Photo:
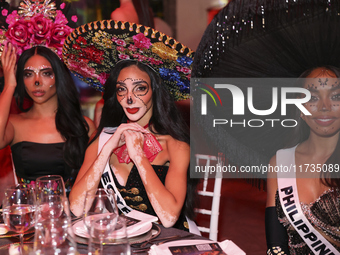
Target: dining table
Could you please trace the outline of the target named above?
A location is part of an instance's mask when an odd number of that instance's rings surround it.
[[[131,255],[142,255],[149,254],[150,247],[152,250],[152,246],[158,245],[167,242],[180,242],[185,245],[196,243],[217,243],[205,237],[172,227],[167,228],[157,223],[153,222],[150,230],[146,232],[129,239],[131,250]],[[4,226],[2,221],[2,217],[0,217],[0,255],[10,255],[9,248],[14,244],[19,244],[19,235],[13,232],[1,233],[1,229],[4,230]],[[77,244],[77,255],[83,255],[88,254],[88,244],[89,240],[87,238],[81,237],[75,234],[74,237]],[[225,247],[226,241],[229,242],[228,251],[224,254],[233,255],[241,255],[245,254],[240,248],[231,241],[227,240],[218,243],[220,245],[223,243]],[[34,227],[24,233],[24,244],[33,252],[34,237]],[[72,222],[73,228],[77,222],[82,221],[82,217],[78,218],[73,218]],[[156,250],[153,254],[160,252]],[[114,245],[112,245],[112,249],[114,249]],[[28,255],[35,254],[31,253]]]
[[[140,244],[145,243],[146,239],[138,241],[136,239],[131,242],[131,254],[135,254],[142,255],[148,254],[148,247],[149,249],[153,243],[157,244],[157,240],[165,241],[169,237],[173,237],[175,238],[170,240],[196,240],[194,239],[203,240],[208,240],[210,239],[194,234],[188,235],[189,233],[185,231],[174,228],[166,228],[156,223],[153,223],[153,228],[158,230],[146,240],[150,241],[155,240],[155,242],[151,242],[146,245],[146,248],[142,249],[140,248]],[[11,234],[7,233],[0,236],[0,255],[9,255],[9,248],[11,244],[19,243],[19,236],[13,233]],[[33,247],[34,237],[34,229],[30,229],[32,230],[26,232],[24,236],[24,244],[30,246],[28,247]],[[77,250],[80,255],[84,254],[88,254],[88,246],[85,241],[80,241],[76,239],[77,243]]]

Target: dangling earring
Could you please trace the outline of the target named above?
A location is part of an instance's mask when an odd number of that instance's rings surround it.
[[[127,99],[127,104],[132,104],[133,102],[131,96],[129,96],[131,97]]]

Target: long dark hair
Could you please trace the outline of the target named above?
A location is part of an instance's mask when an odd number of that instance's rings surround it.
[[[32,105],[26,108],[26,104],[24,104],[25,98],[33,101],[26,92],[24,82],[24,74],[23,70],[28,59],[35,55],[39,55],[47,59],[50,63],[55,74],[55,83],[58,101],[58,106],[55,119],[56,127],[66,142],[63,149],[64,159],[68,166],[74,169],[79,169],[82,164],[84,157],[86,148],[89,140],[88,133],[89,128],[87,123],[82,115],[77,89],[68,69],[65,65],[54,52],[47,48],[42,46],[37,46],[23,52],[18,61],[16,77],[17,79],[17,85],[15,93],[16,101],[21,111],[26,112],[31,109]]]
[[[103,95],[104,103],[100,123],[98,127],[96,136],[91,140],[93,141],[97,138],[104,127],[118,127],[122,122],[126,122],[127,118],[122,107],[119,103],[116,96],[116,87],[117,79],[121,70],[132,65],[137,66],[142,71],[148,74],[151,80],[152,96],[153,107],[152,110],[152,116],[149,122],[149,128],[153,133],[163,135],[169,135],[175,139],[189,144],[189,130],[187,125],[174,102],[174,101],[159,75],[150,67],[137,61],[129,60],[125,60],[117,63],[117,65],[112,70],[105,84],[105,90]],[[187,193],[186,200],[183,211],[186,216],[192,219],[194,218],[194,209],[196,201],[196,189],[197,179],[190,179],[190,172],[188,169],[187,174]]]
[[[295,107],[292,114],[297,122],[297,126],[293,129],[288,142],[285,147],[288,148],[293,147],[301,143],[309,138],[310,132],[310,128],[300,116],[300,111]],[[329,187],[340,187],[340,179],[338,171],[331,171],[333,172],[325,171],[326,172],[321,171],[321,179],[323,184]],[[335,149],[331,155],[324,164],[330,167],[330,165],[335,166],[340,166],[340,135]],[[340,76],[340,69],[336,67],[327,65],[322,67],[331,71],[339,78]],[[307,70],[302,73],[298,78],[306,78],[311,72],[320,67],[315,67]],[[298,86],[303,86],[303,82],[297,82]]]

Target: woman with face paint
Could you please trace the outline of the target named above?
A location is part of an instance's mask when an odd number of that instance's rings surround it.
[[[284,252],[281,254],[309,254],[328,249],[338,255],[340,251],[340,237],[339,233],[340,221],[339,201],[340,195],[339,169],[340,163],[339,157],[340,149],[339,135],[340,131],[340,72],[338,68],[327,66],[310,69],[301,75],[302,86],[311,93],[310,101],[303,105],[311,115],[306,115],[301,112],[297,112],[298,125],[291,137],[292,139],[285,149],[279,150],[270,161],[270,166],[274,168],[280,166],[294,166],[295,178],[289,174],[283,176],[280,171],[276,173],[269,173],[267,181],[268,186],[266,216],[266,232],[269,254],[277,254],[277,252]],[[296,204],[300,201],[301,206],[300,212]],[[305,218],[299,217],[304,214]]]
[[[187,177],[190,158],[189,135],[185,124],[160,76],[149,66],[133,60],[124,60],[118,62],[112,71],[105,85],[105,91],[103,97],[105,102],[98,131],[87,150],[84,162],[81,168],[70,195],[70,204],[72,212],[79,216],[83,213],[84,198],[86,191],[96,188],[101,184],[106,185],[100,181],[107,166],[112,175],[112,181],[128,207],[156,216],[165,227],[176,227],[188,230],[185,226],[186,216],[193,212],[193,197],[191,192],[193,187]],[[105,133],[110,133],[109,138],[103,144],[101,136]],[[107,127],[118,127],[113,134]]]
[[[18,182],[34,184],[35,179],[40,176],[56,174],[63,176],[68,192],[82,163],[90,135],[94,130],[94,124],[90,119],[82,116],[78,97],[78,93],[72,78],[66,66],[62,63],[57,54],[45,47],[41,46],[34,47],[23,52],[17,62],[17,55],[16,48],[9,43],[4,49],[1,58],[5,82],[4,89],[0,96],[0,149],[10,144]],[[9,114],[13,94],[22,113],[18,114]],[[29,100],[29,105],[25,104]]]

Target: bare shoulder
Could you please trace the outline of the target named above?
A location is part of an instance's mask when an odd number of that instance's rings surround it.
[[[17,126],[19,127],[23,125],[25,121],[28,121],[29,119],[29,118],[27,113],[20,113],[18,114],[10,114],[9,117],[9,121],[13,126]]]
[[[162,136],[157,136],[157,140],[161,142],[165,142],[167,147],[169,151],[176,151],[178,150],[184,152],[182,151],[186,151],[190,152],[190,146],[186,142],[180,141],[174,138],[169,135],[160,135]]]

